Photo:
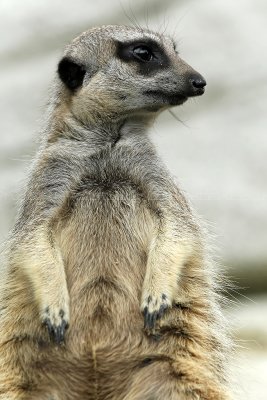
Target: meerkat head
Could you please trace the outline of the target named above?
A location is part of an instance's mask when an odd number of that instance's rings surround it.
[[[203,94],[206,83],[203,77],[181,59],[176,50],[174,42],[168,37],[146,30],[121,26],[106,26],[98,28],[94,28],[82,34],[66,47],[65,53],[58,66],[58,75],[60,79],[60,93],[65,94],[61,97],[68,105],[72,114],[84,123],[100,118],[102,120],[106,118],[120,119],[135,115],[152,114],[166,108],[182,104],[190,97],[197,96]]]

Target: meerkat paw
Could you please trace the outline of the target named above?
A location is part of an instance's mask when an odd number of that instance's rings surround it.
[[[49,334],[50,340],[54,342],[59,345],[64,343],[65,334],[67,329],[69,325],[69,314],[68,307],[58,307],[46,306],[42,314],[42,318],[43,324],[47,329]]]
[[[171,299],[166,295],[166,294],[162,293],[158,295],[147,295],[143,297],[141,308],[144,318],[144,328],[148,330],[153,330],[155,327],[156,323],[165,313],[167,309],[171,307],[172,303]]]

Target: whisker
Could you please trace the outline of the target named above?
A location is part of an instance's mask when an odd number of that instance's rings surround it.
[[[187,124],[176,115],[172,110],[168,109],[169,113],[172,115],[175,120],[179,122],[187,128],[190,128]]]

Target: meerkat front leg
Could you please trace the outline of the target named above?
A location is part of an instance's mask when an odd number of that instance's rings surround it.
[[[143,286],[141,306],[141,310],[144,315],[145,328],[149,330],[154,329],[156,321],[160,319],[168,308],[171,307],[177,292],[179,276],[184,265],[189,258],[192,250],[189,239],[179,237],[173,222],[170,218],[161,218],[153,239],[151,245],[148,256],[146,273]]]
[[[172,180],[168,177],[168,173],[155,155],[149,143],[146,143],[141,150],[139,145],[135,159],[129,164],[131,168],[129,173],[136,186],[141,188],[147,203],[148,208],[151,212],[154,218],[155,224],[148,252],[147,259],[146,272],[143,285],[141,299],[141,311],[144,316],[145,328],[149,330],[154,329],[157,320],[161,318],[167,309],[171,307],[173,303],[177,298],[179,278],[182,269],[184,265],[191,256],[194,250],[194,240],[197,239],[191,235],[188,225],[190,211],[184,199],[177,190],[175,185]],[[132,138],[131,149],[135,147],[135,138]],[[132,174],[132,171],[139,171],[138,176]],[[142,164],[138,161],[142,158],[143,160]]]
[[[55,225],[60,217],[60,213],[71,192],[72,185],[79,173],[79,167],[66,156],[61,158],[56,152],[48,155],[44,154],[30,180],[18,223],[14,235],[10,251],[10,262],[14,271],[20,271],[26,275],[30,282],[29,297],[30,301],[35,301],[39,308],[40,316],[40,324],[45,325],[52,340],[58,344],[64,341],[64,335],[69,323],[69,298],[64,265],[60,250],[57,245],[55,235]]]
[[[11,262],[17,268],[21,268],[28,278],[31,283],[33,291],[34,299],[38,305],[40,312],[40,322],[47,327],[51,339],[58,344],[62,343],[64,339],[64,335],[69,323],[69,297],[63,261],[59,250],[57,247],[53,237],[53,232],[49,227],[47,223],[37,227],[33,228],[30,234],[26,235],[24,239],[16,246],[12,252]]]

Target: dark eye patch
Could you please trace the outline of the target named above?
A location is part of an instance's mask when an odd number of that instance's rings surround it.
[[[138,64],[139,68],[139,73],[143,75],[152,75],[161,69],[168,68],[170,64],[169,58],[162,47],[158,43],[151,39],[144,39],[141,41],[117,42],[117,57],[125,62]],[[136,52],[143,53],[147,52],[147,60],[141,58],[145,57],[139,57],[142,59],[138,59]],[[152,56],[150,57],[148,56],[149,52]]]

